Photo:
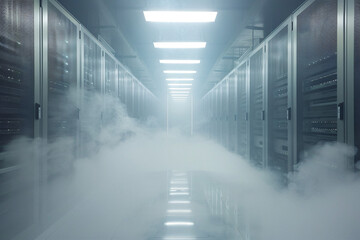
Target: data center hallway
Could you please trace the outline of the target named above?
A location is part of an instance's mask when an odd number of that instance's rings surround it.
[[[128,139],[110,147],[103,145],[98,154],[79,161],[76,165],[72,177],[66,176],[66,190],[59,184],[51,186],[51,192],[44,193],[43,202],[52,202],[49,208],[63,210],[61,217],[52,224],[46,226],[43,232],[36,240],[123,239],[205,239],[213,240],[222,239],[234,239],[239,233],[236,227],[225,220],[231,221],[238,218],[235,205],[230,206],[230,194],[225,194],[226,189],[215,184],[215,179],[222,179],[233,171],[229,169],[239,167],[236,163],[238,156],[226,151],[223,147],[201,138],[194,138],[178,135],[168,135],[164,133],[157,133],[155,137],[149,134],[144,129]],[[218,158],[227,158],[221,169],[215,164]],[[64,201],[72,197],[76,191],[78,198],[64,206]],[[203,151],[211,145],[212,151]]]
[[[360,54],[360,0],[0,0],[0,240],[305,240],[360,240]]]

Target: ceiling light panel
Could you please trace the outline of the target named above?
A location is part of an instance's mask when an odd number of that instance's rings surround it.
[[[192,84],[177,83],[176,83],[169,83],[168,86],[192,86]]]
[[[166,81],[192,81],[195,79],[191,78],[170,78],[166,79]]]
[[[200,60],[160,60],[160,63],[163,64],[200,64]]]
[[[186,70],[165,70],[164,73],[167,74],[196,74],[197,72],[198,71]]]
[[[169,88],[169,90],[191,90],[191,88]]]
[[[143,13],[146,21],[149,22],[166,22],[175,23],[173,22],[182,23],[196,23],[215,22],[217,16],[217,12],[194,11],[193,11],[144,11]]]
[[[190,49],[205,48],[206,46],[206,42],[155,42],[153,43],[155,48],[176,49]]]

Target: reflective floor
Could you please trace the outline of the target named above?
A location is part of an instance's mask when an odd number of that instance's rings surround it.
[[[129,184],[129,189],[122,189],[116,192],[116,184],[108,189],[97,190],[90,196],[82,200],[80,204],[73,208],[54,224],[47,229],[37,240],[57,240],[102,239],[114,240],[127,239],[153,239],[176,240],[205,239],[213,240],[218,239],[233,239],[234,234],[221,220],[216,218],[212,213],[213,211],[207,201],[205,191],[199,181],[201,177],[195,173],[176,171],[170,171],[166,173],[157,174],[157,176],[150,176],[152,184],[148,186],[134,184],[134,185]],[[156,199],[150,194],[136,199],[132,197],[132,201],[140,200],[146,202],[146,198],[149,202],[145,204],[138,204],[140,203],[126,205],[123,194],[133,194],[129,191],[151,191],[154,184],[154,178],[159,178],[158,183],[162,178],[163,184],[157,184],[156,188],[161,186],[164,189],[159,189]],[[136,205],[135,209],[131,207]]]

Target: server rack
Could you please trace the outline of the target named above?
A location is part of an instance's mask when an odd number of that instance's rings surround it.
[[[126,103],[126,99],[125,82],[126,84],[125,79],[126,71],[124,69],[121,65],[118,65],[118,96],[121,102],[124,104]]]
[[[267,92],[268,90],[267,99],[268,110],[267,127],[268,131],[267,138],[268,145],[267,162],[269,168],[279,172],[286,173],[292,169],[291,158],[291,129],[289,129],[291,117],[291,104],[290,100],[291,92],[291,73],[291,18],[283,23],[269,38],[267,42],[267,69],[268,83]]]
[[[354,65],[353,63],[354,69],[354,79],[355,85],[354,89],[355,93],[359,93],[360,91],[360,2],[359,0],[355,0],[354,15],[354,30],[355,28],[354,35]],[[354,109],[355,115],[354,122],[359,124],[360,120],[360,98],[359,94],[355,94],[355,100],[354,98],[355,106],[355,111]],[[360,126],[357,124],[355,124],[354,134],[355,134],[354,144],[359,150],[360,148]],[[358,165],[360,161],[360,152],[358,152],[355,158],[355,165],[356,163],[358,169],[360,169],[359,165]]]
[[[138,107],[139,109],[139,89],[140,87],[138,82],[134,79],[133,84],[133,111],[134,117],[138,118],[139,116]]]
[[[34,10],[39,7],[38,2],[31,0],[2,0],[0,4],[0,122],[0,209],[2,209],[0,216],[0,233],[2,239],[11,239],[20,232],[29,228],[36,219],[34,213],[36,187],[35,182],[36,173],[34,170],[35,161],[33,156],[28,156],[25,162],[19,162],[17,158],[12,156],[23,149],[13,149],[6,147],[12,141],[22,136],[30,138],[37,136],[35,127],[34,114],[35,110],[34,106],[35,96],[39,91],[35,87],[38,83],[37,79],[35,80],[34,66],[39,66],[35,59],[36,54],[34,48],[38,49],[35,32],[39,27],[34,25],[34,19],[38,19],[38,12]]]
[[[249,122],[249,81],[249,62],[247,61],[242,64],[236,71],[237,79],[237,114],[238,112],[237,121],[237,140],[238,138],[237,150],[240,155],[245,158],[249,158],[249,133],[250,129]]]
[[[222,96],[221,94],[222,108],[221,114],[222,118],[222,123],[221,121],[222,126],[221,130],[222,136],[222,141],[223,146],[228,147],[229,137],[229,111],[228,107],[229,109],[228,89],[228,78],[226,78],[221,84],[221,88]]]
[[[49,143],[47,165],[47,173],[48,177],[54,176],[64,171],[69,171],[72,167],[73,160],[77,153],[79,126],[79,113],[80,115],[78,92],[80,82],[79,77],[80,73],[79,69],[80,44],[79,40],[80,25],[67,11],[54,0],[43,1],[43,19],[44,17],[43,32],[44,41],[43,48],[43,75],[44,79],[43,84],[44,114],[47,118],[43,125],[43,131]],[[54,146],[53,143],[60,140],[63,142],[62,147]],[[68,155],[63,155],[65,151]]]
[[[129,116],[132,116],[133,100],[132,92],[133,93],[132,79],[130,74],[126,73],[125,80],[126,90],[126,103],[127,109]]]
[[[261,167],[265,167],[264,156],[264,152],[265,144],[264,140],[265,124],[264,125],[265,117],[264,94],[265,93],[264,80],[264,47],[260,46],[254,53],[250,58],[250,123],[250,160],[257,166]]]
[[[296,84],[296,123],[297,127],[296,132],[296,144],[294,144],[294,158],[297,162],[301,159],[304,152],[316,144],[323,142],[332,142],[337,141],[338,129],[337,125],[338,111],[342,112],[342,107],[340,103],[338,107],[337,44],[337,14],[338,0],[317,1],[310,1],[301,8],[294,15],[295,52],[294,57]]]
[[[84,156],[92,153],[96,148],[96,139],[100,132],[102,108],[98,108],[103,104],[101,104],[102,86],[102,48],[100,44],[83,26],[81,29],[82,34],[81,49],[81,85],[82,93],[80,117],[80,132],[81,154]]]
[[[217,142],[221,144],[221,138],[222,134],[221,130],[222,130],[221,122],[222,118],[221,113],[222,106],[221,89],[219,84],[216,88],[215,95],[216,93],[216,102],[217,106],[216,113],[217,117],[216,118],[216,136]]]
[[[237,99],[237,75],[235,70],[230,76],[229,79],[229,150],[233,152],[237,152]]]
[[[212,139],[216,139],[216,104],[215,91],[213,90],[212,89],[209,95],[211,103],[211,117],[212,115],[211,124],[210,130],[211,132],[211,137]]]
[[[345,140],[347,144],[354,145],[358,150],[358,151],[353,162],[349,163],[350,167],[354,167],[354,163],[357,170],[360,169],[360,128],[357,123],[360,121],[360,103],[359,105],[360,98],[359,94],[360,88],[360,32],[360,0],[347,0],[346,3],[345,10],[346,14],[345,29],[344,33],[346,37],[345,47],[346,67],[345,71],[346,81],[346,86],[345,90],[346,94],[345,102],[346,112],[345,116],[346,126]]]

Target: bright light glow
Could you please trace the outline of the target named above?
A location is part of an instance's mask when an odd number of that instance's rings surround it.
[[[190,91],[170,91],[171,94],[175,93],[176,94],[190,94]]]
[[[190,237],[164,237],[163,240],[195,240],[198,238]]]
[[[180,209],[182,210],[178,209],[173,209],[171,210],[167,210],[168,213],[190,213],[193,212],[189,209]]]
[[[186,94],[173,94],[170,96],[175,97],[187,97],[190,95]]]
[[[169,90],[191,90],[191,88],[169,88]]]
[[[169,201],[170,204],[189,204],[192,202],[188,201]]]
[[[197,72],[198,71],[186,70],[165,70],[164,73],[167,74],[196,74]]]
[[[167,85],[170,86],[192,86],[192,84],[188,84],[174,83],[175,84],[173,84],[171,83]]]
[[[163,48],[170,49],[168,48],[177,49],[190,49],[201,48],[205,48],[206,46],[206,42],[155,42],[153,43],[155,48]]]
[[[169,183],[174,184],[186,184],[189,182],[185,181],[172,181]]]
[[[180,193],[174,192],[176,193],[170,193],[171,196],[176,196],[174,195],[178,196],[182,195],[180,196],[186,196],[190,194],[187,192],[178,192]]]
[[[166,81],[194,81],[194,79],[192,78],[167,78]]]
[[[165,222],[164,225],[167,226],[192,226],[195,224],[192,222]]]
[[[174,191],[179,190],[189,190],[189,188],[187,187],[171,187],[171,190],[176,190]]]
[[[200,60],[160,60],[160,63],[163,64],[200,64]]]
[[[146,22],[168,22],[175,23],[173,22],[182,23],[194,23],[215,22],[217,16],[217,12],[195,11],[143,11]]]

